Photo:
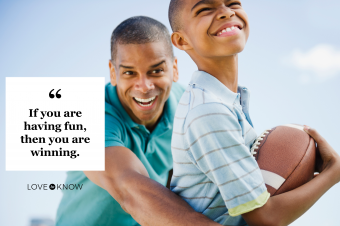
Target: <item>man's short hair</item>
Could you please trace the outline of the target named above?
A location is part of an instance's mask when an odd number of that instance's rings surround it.
[[[181,13],[184,1],[185,0],[171,0],[169,8],[169,21],[173,32],[175,32],[181,29],[182,28],[181,17]]]
[[[135,16],[137,17],[132,17],[124,21],[117,26],[114,30],[111,37],[111,58],[114,62],[117,52],[117,44],[143,44],[163,41],[165,45],[167,45],[170,57],[174,57],[173,48],[169,32],[165,25],[154,19],[144,16]]]

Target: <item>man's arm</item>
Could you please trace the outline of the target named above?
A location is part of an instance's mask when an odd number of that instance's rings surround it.
[[[328,143],[313,129],[311,129],[307,132],[314,138],[318,145],[319,152],[321,156],[321,162],[319,169],[320,174],[312,180],[304,185],[296,189],[270,198],[264,206],[241,216],[245,219],[249,226],[254,226],[261,225],[259,226],[273,225],[278,226],[290,224],[298,218],[314,205],[317,200],[328,190],[340,180],[340,157]]]
[[[107,147],[105,150],[105,171],[84,172],[90,180],[110,193],[110,194],[121,206],[129,214],[141,225],[153,225],[157,226],[162,225],[166,226],[191,225],[220,225],[209,219],[202,214],[195,212],[185,201],[165,187],[150,178],[146,169],[142,163],[132,151],[124,147]]]

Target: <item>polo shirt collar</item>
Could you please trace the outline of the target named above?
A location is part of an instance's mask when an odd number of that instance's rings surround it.
[[[168,100],[166,101],[164,105],[163,112],[160,119],[153,132],[152,133],[152,137],[156,137],[160,136],[166,132],[170,130],[172,130],[173,126],[174,116],[175,118],[175,112],[177,107],[177,103],[175,95],[171,92],[170,93]]]
[[[193,85],[197,85],[200,87],[204,87],[204,89],[209,91],[221,99],[222,102],[229,104],[233,104],[238,101],[238,104],[240,99],[240,94],[239,93],[235,93],[230,90],[216,78],[213,76],[203,71],[195,71],[193,75],[190,84]]]
[[[171,91],[168,99],[165,104],[163,112],[162,117],[165,123],[165,126],[169,128],[170,129],[172,129],[173,121],[174,121],[175,113],[177,106],[178,103],[175,96]]]
[[[107,102],[112,103],[112,107],[117,109],[126,124],[130,127],[136,127],[139,125],[133,121],[125,110],[120,101],[117,93],[117,89],[116,86],[114,86],[110,85],[110,88],[106,91],[108,92],[105,96],[109,98],[109,100],[107,100]]]
[[[196,85],[199,87],[204,87],[205,90],[207,90],[212,93],[219,98],[223,102],[227,104],[239,104],[242,106],[242,110],[251,126],[253,126],[252,122],[249,115],[249,92],[247,88],[242,86],[238,86],[238,93],[235,93],[230,90],[216,78],[213,76],[203,71],[196,71],[193,75],[190,84],[192,85]]]

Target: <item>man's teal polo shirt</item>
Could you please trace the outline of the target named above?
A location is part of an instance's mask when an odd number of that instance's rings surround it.
[[[168,172],[172,169],[173,165],[171,150],[171,140],[175,111],[178,103],[184,91],[184,87],[176,83],[173,83],[169,98],[165,104],[162,116],[153,132],[151,134],[146,127],[133,122],[121,104],[117,95],[116,88],[109,83],[105,89],[105,147],[122,146],[131,150],[141,161],[146,168],[151,178],[165,186],[168,179]],[[89,226],[102,226],[139,225],[134,219],[122,209],[118,202],[114,200],[108,192],[93,183],[87,178],[83,172],[71,171],[67,173],[67,178],[65,184],[83,184],[82,190],[64,190],[62,199],[58,209],[57,216],[56,225]]]

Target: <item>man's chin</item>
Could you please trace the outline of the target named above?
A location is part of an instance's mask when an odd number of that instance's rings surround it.
[[[156,112],[155,111],[149,112],[151,111],[147,111],[143,112],[139,111],[138,112],[134,112],[136,113],[135,115],[138,119],[139,121],[144,122],[148,122],[154,119],[156,115]]]
[[[149,121],[154,120],[159,111],[156,110],[158,110],[157,106],[153,106],[153,108],[152,109],[144,110],[140,109],[142,108],[134,108],[133,112],[135,116],[140,120],[138,121],[145,122],[151,122]]]

